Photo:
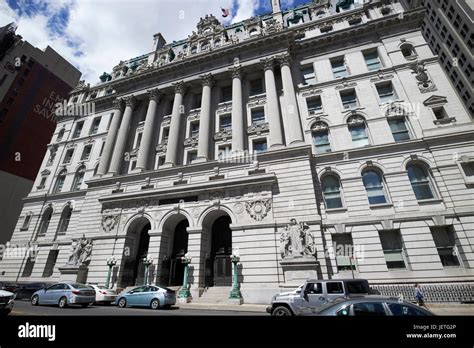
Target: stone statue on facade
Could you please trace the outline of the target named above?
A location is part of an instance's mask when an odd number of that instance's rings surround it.
[[[296,219],[292,218],[281,234],[280,237],[280,253],[282,258],[290,258],[310,256],[316,256],[316,247],[313,235],[310,231],[309,226],[305,223],[297,223]]]
[[[83,237],[79,239],[73,239],[71,245],[70,254],[68,260],[66,264],[68,266],[79,266],[85,264],[90,261],[92,250],[92,240],[85,238],[84,234]]]

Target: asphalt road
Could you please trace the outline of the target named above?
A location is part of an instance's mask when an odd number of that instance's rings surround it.
[[[114,305],[94,305],[84,308],[77,306],[72,306],[62,309],[57,306],[33,306],[29,301],[17,300],[15,302],[13,310],[10,314],[12,316],[53,316],[57,315],[86,316],[93,316],[97,315],[106,316],[234,316],[238,315],[243,316],[262,316],[269,315],[265,313],[223,310],[193,309],[180,309],[178,304],[170,309],[162,309],[154,310],[147,308],[119,308]]]

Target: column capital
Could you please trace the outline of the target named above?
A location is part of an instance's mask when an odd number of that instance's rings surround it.
[[[273,70],[274,66],[275,58],[271,57],[267,58],[265,58],[260,60],[260,63],[262,67],[264,70],[265,71],[271,69],[269,70]]]
[[[115,98],[117,99],[113,100],[113,105],[114,109],[123,110],[124,104],[124,99],[120,98]]]
[[[287,65],[289,66],[291,62],[291,55],[289,53],[285,53],[283,54],[278,56],[278,61],[281,67],[282,66]]]
[[[133,95],[128,97],[123,98],[125,102],[125,105],[128,107],[132,107],[132,109],[135,105],[136,103],[136,99]]]
[[[242,79],[243,75],[243,70],[241,65],[234,65],[228,69],[231,73],[233,79],[234,78]]]
[[[157,88],[146,91],[147,92],[148,98],[157,102],[161,99],[162,95],[159,89]]]
[[[180,93],[178,94],[184,95],[184,94],[186,90],[186,86],[183,81],[180,81],[172,84],[175,93]]]
[[[213,75],[209,73],[210,74],[201,75],[200,77],[202,86],[207,86],[211,87],[215,84],[214,83]]]

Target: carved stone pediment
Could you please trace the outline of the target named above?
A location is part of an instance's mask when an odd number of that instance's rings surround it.
[[[266,121],[265,123],[253,124],[247,128],[247,132],[250,136],[250,134],[255,134],[259,135],[264,132],[267,132],[269,129],[269,125]]]
[[[232,138],[232,130],[230,129],[224,129],[214,134],[214,140],[221,140],[225,141],[228,139]]]

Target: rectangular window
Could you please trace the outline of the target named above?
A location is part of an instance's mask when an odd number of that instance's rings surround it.
[[[252,109],[251,112],[252,125],[256,125],[260,124],[265,123],[265,118],[264,109],[262,108],[255,108],[257,109]]]
[[[446,113],[444,108],[443,107],[439,107],[437,108],[433,108],[433,112],[437,120],[442,120],[448,118],[448,117]]]
[[[224,159],[232,156],[232,149],[230,144],[226,144],[228,145],[222,145],[218,147],[218,157],[217,155],[218,160],[222,160]]]
[[[162,139],[161,143],[166,143],[168,141],[169,133],[169,128],[167,127],[165,128],[163,128],[162,135]]]
[[[263,93],[263,86],[262,79],[260,78],[258,79],[257,79],[250,81],[250,94],[251,96],[261,94]]]
[[[309,114],[312,114],[323,111],[322,110],[322,104],[321,97],[319,96],[315,96],[306,99],[306,102]]]
[[[29,215],[26,215],[23,221],[23,223],[21,229],[26,229],[24,230],[28,229],[31,219],[31,214],[27,214]]]
[[[384,230],[379,232],[379,234],[386,262],[387,267],[388,269],[401,268],[406,268],[405,262],[403,256],[403,244],[399,230]]]
[[[187,154],[187,164],[191,164],[193,161],[197,159],[197,151],[189,151]]]
[[[395,142],[405,141],[411,139],[409,131],[407,128],[406,122],[404,118],[395,118],[397,119],[392,119],[388,120],[389,125]]]
[[[135,147],[134,147],[135,149],[140,147],[141,142],[143,133],[141,132],[139,132],[138,134],[137,132]]]
[[[349,126],[349,130],[351,134],[353,145],[355,148],[367,146],[369,145],[369,141],[366,129],[365,124],[360,124],[356,125]]]
[[[81,134],[82,129],[84,124],[84,121],[82,121],[77,123],[72,137],[74,140],[74,138],[78,138]]]
[[[66,152],[63,162],[65,164],[66,164],[70,163],[74,152],[74,149],[68,149]]]
[[[137,162],[138,161],[135,160],[131,161],[130,170],[131,171],[133,171],[136,167]]]
[[[230,84],[229,86],[225,86],[221,88],[221,102],[227,102],[232,100],[232,87]]]
[[[349,90],[341,91],[340,94],[342,102],[344,109],[349,109],[354,108],[358,106],[358,102],[356,94],[355,89],[351,89]]]
[[[461,266],[457,255],[457,249],[455,243],[455,239],[454,230],[452,226],[445,226],[443,227],[430,227],[433,238],[440,258],[441,262],[444,267],[456,267]]]
[[[377,84],[376,87],[381,104],[385,103],[390,102],[396,99],[396,94],[394,91],[393,86],[391,82],[387,82],[389,83]]]
[[[47,177],[42,177],[40,183],[38,187],[39,188],[41,189],[45,187],[45,185]]]
[[[162,166],[165,162],[165,156],[159,156],[158,159],[158,167]]]
[[[313,133],[313,141],[315,145],[316,149],[316,153],[319,154],[324,153],[331,152],[328,130],[326,129],[327,130],[315,131]]]
[[[225,115],[221,115],[219,119],[219,129],[222,130],[227,130],[231,129],[232,124],[231,121],[231,115],[227,114]]]
[[[197,137],[199,134],[199,122],[192,122],[190,125],[190,136],[193,137]]]
[[[101,119],[101,117],[98,117],[94,119],[92,124],[90,134],[96,134],[98,131]]]
[[[89,159],[91,153],[92,145],[88,145],[84,147],[83,152],[81,156],[81,161],[85,161]]]
[[[32,273],[34,267],[35,261],[31,256],[29,256],[26,262],[22,273],[22,277],[30,277]]]
[[[344,57],[340,57],[336,58],[330,60],[331,64],[333,73],[335,78],[341,77],[345,77],[349,75],[345,62]]]
[[[48,256],[43,273],[42,277],[50,277],[52,276],[54,271],[54,267],[56,263],[59,251],[60,250],[51,250],[48,255]]]
[[[377,50],[372,50],[363,53],[365,61],[366,64],[369,71],[377,70],[382,68],[382,66]]]
[[[337,267],[338,271],[355,270],[355,265],[353,259],[353,241],[350,233],[338,233],[332,235],[333,244],[336,260]]]
[[[311,64],[310,66],[306,66],[301,69],[302,83],[305,85],[312,84],[316,83],[316,78],[313,66]]]
[[[193,99],[193,109],[197,109],[202,107],[201,106],[202,94],[200,93],[198,94],[194,94]]]
[[[267,149],[267,143],[266,139],[261,139],[257,140],[254,140],[253,143],[253,151],[254,153],[258,153],[265,152]]]

